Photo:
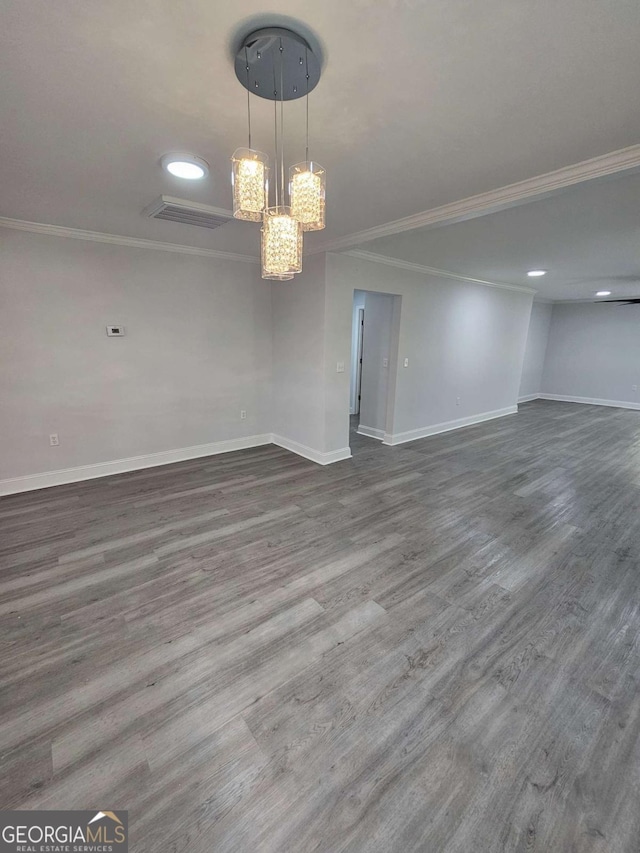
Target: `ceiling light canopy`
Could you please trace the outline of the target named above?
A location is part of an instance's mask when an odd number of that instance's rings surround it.
[[[600,297],[609,296],[611,295],[611,291],[606,290],[603,290],[596,292],[596,296]]]
[[[209,172],[208,164],[202,159],[194,155],[178,153],[180,154],[167,154],[163,156],[161,162],[164,169],[174,176],[180,178],[188,180],[197,180],[205,178]]]
[[[535,269],[527,272],[528,277],[540,277],[546,275],[547,271],[548,270],[539,269]]]
[[[320,80],[321,62],[305,39],[291,30],[275,27],[269,27],[252,32],[244,38],[235,58],[236,76],[247,91],[248,147],[236,149],[232,158],[233,209],[235,218],[252,221],[262,221],[261,237],[262,278],[276,280],[289,280],[302,269],[303,231],[322,230],[325,226],[325,203],[326,171],[309,157],[309,94]],[[251,122],[251,94],[274,101],[275,149],[273,191],[275,204],[270,206],[268,156],[252,147]],[[284,102],[306,97],[306,160],[289,168],[289,179],[285,182],[284,141]]]

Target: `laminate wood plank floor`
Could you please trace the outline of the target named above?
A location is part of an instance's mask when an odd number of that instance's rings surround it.
[[[0,499],[0,787],[2,808],[129,809],[132,853],[348,853],[537,851],[629,853],[640,850],[640,412],[535,400],[520,407],[519,415],[391,448],[352,434],[353,459],[324,468],[270,446]]]

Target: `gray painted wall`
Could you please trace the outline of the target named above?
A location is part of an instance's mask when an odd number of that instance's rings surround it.
[[[342,451],[348,444],[353,290],[402,296],[393,300],[392,348],[400,357],[390,364],[386,431],[395,434],[513,407],[517,398],[532,298],[526,294],[434,277],[340,255],[306,256],[304,273],[290,283],[263,283],[257,265],[3,230],[0,275],[4,332],[0,344],[0,431],[3,438],[0,479],[113,460],[271,432],[320,452]],[[125,338],[106,338],[107,323],[122,323],[128,331]],[[49,447],[48,435],[59,433],[60,447]],[[345,372],[336,371],[337,362],[344,362]],[[240,409],[247,410],[247,419],[240,421]]]
[[[553,306],[551,303],[533,302],[528,331],[519,395],[520,398],[528,398],[536,396],[541,392],[544,364],[548,341]]]
[[[324,354],[325,314],[325,274],[326,256],[322,254],[304,258],[304,272],[289,282],[274,282],[272,286],[273,350],[273,388],[272,433],[316,450],[324,451],[324,389],[325,375]],[[345,377],[349,377],[348,358],[345,358]]]
[[[387,399],[390,371],[395,365],[390,364],[393,310],[393,296],[370,292],[365,294],[365,323],[364,332],[360,424],[374,430],[385,432],[387,417]],[[383,366],[386,358],[387,366]]]
[[[627,306],[612,304],[577,303],[569,304],[555,303],[553,309],[542,383],[542,393],[640,405],[640,394],[632,389],[633,384],[640,387],[640,306]]]
[[[436,277],[338,254],[328,254],[327,259],[326,330],[325,350],[332,355],[326,358],[326,450],[337,449],[348,444],[349,385],[333,372],[337,358],[348,360],[351,342],[352,302],[354,289],[401,295],[402,299],[400,314],[397,318],[399,342],[397,367],[391,379],[395,403],[391,430],[395,434],[514,407],[517,403],[532,301],[531,294]],[[409,358],[409,368],[402,367],[404,357]]]
[[[118,459],[262,433],[270,431],[271,335],[271,296],[269,284],[261,281],[257,265],[40,235],[0,229],[0,287],[3,333],[0,339],[0,435],[0,479]],[[104,327],[111,322],[126,326],[126,338],[107,338]],[[59,433],[60,446],[49,447],[49,433]],[[240,421],[240,409],[247,410],[247,419]]]

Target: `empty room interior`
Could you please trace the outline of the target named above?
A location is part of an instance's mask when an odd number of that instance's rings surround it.
[[[338,0],[263,3],[3,0],[0,10],[0,317],[0,762],[1,850],[193,853],[632,853],[640,841],[640,5],[630,0],[489,3]]]

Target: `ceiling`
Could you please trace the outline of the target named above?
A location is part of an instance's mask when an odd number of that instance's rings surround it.
[[[612,297],[640,296],[640,173],[628,175],[583,183],[547,198],[456,224],[417,229],[367,242],[358,247],[373,253],[470,277],[534,288],[540,297],[556,300],[591,299],[597,290],[612,290]],[[534,279],[527,277],[527,270],[548,269],[546,276]]]
[[[0,216],[256,255],[259,248],[259,228],[233,221],[214,231],[144,218],[141,211],[162,193],[228,209],[230,205],[229,157],[236,147],[246,144],[246,100],[233,71],[231,44],[253,26],[303,21],[321,42],[326,63],[322,79],[310,98],[312,153],[328,170],[328,228],[321,234],[306,234],[308,248],[381,224],[636,144],[640,139],[640,66],[637,49],[640,32],[640,5],[634,0],[603,4],[593,0],[518,2],[511,0],[374,0],[272,1],[269,15],[257,0],[234,4],[217,0],[55,0],[4,0],[0,48],[0,102],[2,106]],[[210,177],[201,184],[187,183],[163,173],[158,162],[164,152],[189,150],[210,162]],[[286,105],[287,155],[291,162],[304,159],[304,101]],[[272,103],[253,98],[254,145],[272,152]],[[481,266],[511,281],[518,257],[500,266],[479,254]],[[443,236],[451,228],[481,227],[479,220],[433,231]],[[406,234],[408,254],[419,251]],[[384,252],[403,251],[393,242]]]

